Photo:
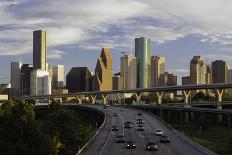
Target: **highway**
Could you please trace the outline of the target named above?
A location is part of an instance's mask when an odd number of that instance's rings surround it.
[[[157,119],[149,114],[141,111],[142,116],[138,116],[138,110],[128,109],[124,108],[123,111],[119,111],[119,107],[107,107],[107,109],[104,109],[103,106],[90,106],[102,110],[106,114],[107,118],[106,125],[96,138],[94,142],[88,149],[85,153],[85,155],[142,155],[148,155],[152,154],[165,155],[187,155],[185,154],[194,155],[200,155],[204,153],[193,147],[180,138],[174,133],[170,129]],[[132,140],[136,141],[136,149],[125,149],[125,143],[116,143],[116,138],[118,134],[124,134],[127,141],[128,140]],[[163,130],[165,135],[169,136],[172,141],[169,143],[159,143],[159,136],[155,136],[155,129],[159,128]],[[145,148],[147,141],[156,141],[159,146],[159,150],[154,152],[155,151],[146,151]],[[137,118],[142,118],[144,122],[145,131],[137,131]],[[123,125],[127,121],[131,121],[133,124],[133,128],[129,129],[125,129]],[[111,131],[112,125],[116,125],[120,128],[118,131]],[[112,116],[115,111],[119,116]]]

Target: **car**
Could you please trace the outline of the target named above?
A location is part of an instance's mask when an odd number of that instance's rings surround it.
[[[155,142],[147,142],[146,146],[146,150],[149,151],[157,151],[159,147],[157,143]]]
[[[118,143],[125,143],[125,136],[123,135],[118,135],[116,141]]]
[[[131,122],[129,121],[127,122],[125,122],[124,125],[125,128],[132,128],[133,127]]]
[[[115,112],[113,115],[114,117],[119,115]]]
[[[121,107],[120,106],[119,111],[123,111],[123,108]]]
[[[138,116],[142,116],[142,113],[140,112],[138,112]]]
[[[139,124],[137,127],[137,131],[144,131],[144,125],[143,124]]]
[[[143,124],[144,123],[142,119],[137,119],[137,124]]]
[[[112,126],[112,131],[118,131],[119,130],[117,126],[115,125]]]
[[[163,134],[160,138],[160,142],[163,143],[170,143],[170,138],[168,136],[164,135]]]
[[[135,141],[131,140],[128,140],[126,143],[126,148],[131,149],[136,148],[136,146]]]
[[[162,129],[156,129],[155,131],[155,135],[159,136],[163,135],[163,133]]]

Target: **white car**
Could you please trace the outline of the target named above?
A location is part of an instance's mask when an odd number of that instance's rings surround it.
[[[155,135],[159,136],[163,135],[163,133],[162,129],[156,129],[155,131]]]

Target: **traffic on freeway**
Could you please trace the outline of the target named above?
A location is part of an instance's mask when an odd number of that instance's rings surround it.
[[[94,141],[92,145],[88,149],[85,153],[87,155],[141,155],[139,154],[148,155],[152,154],[165,155],[198,155],[205,154],[199,149],[197,149],[182,139],[177,135],[169,128],[160,121],[148,113],[136,110],[125,108],[109,106],[108,108],[101,106],[91,105],[91,107],[101,110],[105,113],[107,117],[106,124]]]

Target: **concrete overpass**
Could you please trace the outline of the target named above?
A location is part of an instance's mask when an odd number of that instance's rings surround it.
[[[93,104],[96,102],[96,96],[99,95],[102,97],[104,105],[105,104],[107,104],[107,100],[109,96],[113,94],[117,95],[118,100],[122,100],[123,94],[128,93],[132,93],[135,95],[136,99],[136,103],[139,104],[141,103],[141,97],[142,93],[146,92],[149,93],[154,93],[158,98],[158,103],[161,104],[163,95],[166,92],[182,91],[183,93],[182,94],[184,99],[184,103],[189,103],[189,99],[191,94],[191,91],[196,90],[215,90],[216,96],[218,102],[222,102],[222,96],[224,92],[225,88],[226,89],[232,88],[232,83],[224,84],[226,83],[220,83],[218,84],[212,84],[192,85],[188,85],[170,86],[158,87],[146,88],[128,89],[116,90],[102,91],[82,92],[73,93],[65,94],[50,95],[34,96],[24,96],[20,99],[26,100],[24,99],[42,99],[47,98],[45,99],[50,100],[52,98],[60,98],[75,97],[79,103],[82,103],[84,97],[88,96]]]

